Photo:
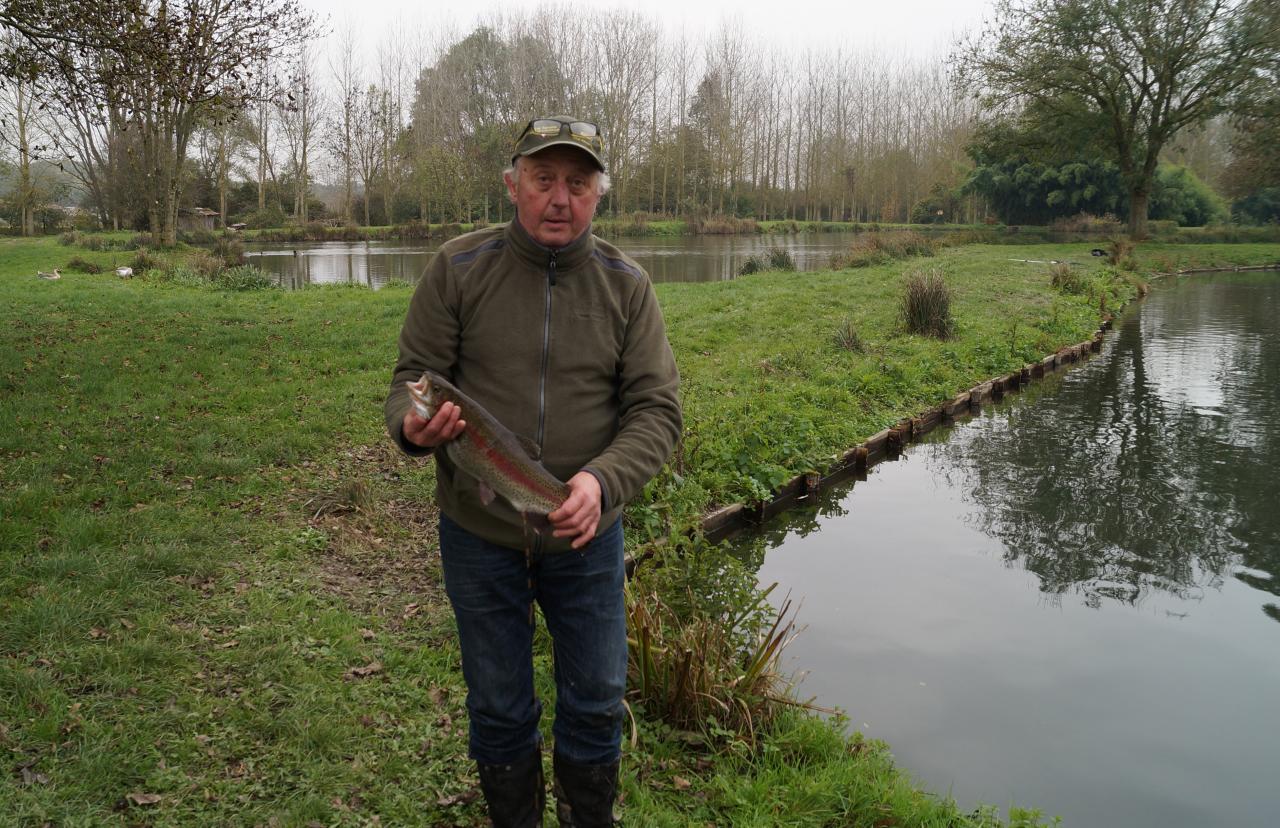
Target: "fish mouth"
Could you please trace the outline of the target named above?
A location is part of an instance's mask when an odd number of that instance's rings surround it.
[[[432,385],[429,377],[425,373],[417,382],[406,382],[411,404],[416,413],[423,418],[429,420],[434,416],[435,407],[430,400]]]

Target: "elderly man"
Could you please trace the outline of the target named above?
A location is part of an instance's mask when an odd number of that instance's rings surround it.
[[[553,761],[557,814],[563,826],[610,826],[616,796],[627,660],[621,510],[666,461],[681,431],[677,370],[651,283],[642,268],[590,232],[595,208],[608,186],[600,130],[590,123],[560,116],[532,120],[521,133],[504,180],[516,209],[515,221],[450,240],[434,257],[412,298],[399,341],[399,356],[385,408],[388,430],[404,452],[424,456],[467,428],[456,407],[446,402],[428,422],[413,411],[404,384],[429,369],[445,376],[511,430],[527,438],[543,465],[570,486],[568,499],[549,515],[551,535],[533,533],[517,511],[501,499],[482,504],[477,481],[453,465],[444,452],[436,453],[441,554],[447,594],[455,611],[468,696],[470,747],[494,826],[540,826],[545,802],[539,726],[541,706],[534,693],[532,661],[533,602],[540,607],[553,641],[556,694]]]

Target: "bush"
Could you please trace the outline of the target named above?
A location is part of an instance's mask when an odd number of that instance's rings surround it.
[[[206,280],[212,280],[224,267],[222,259],[213,253],[203,249],[194,249],[187,258],[186,267],[193,271]]]
[[[212,231],[202,228],[198,228],[190,231],[183,231],[178,234],[179,240],[187,244],[200,245],[210,245],[214,243],[216,239],[215,235]]]
[[[1118,236],[1109,240],[1106,257],[1109,264],[1120,267],[1122,262],[1133,260],[1134,243],[1126,237]],[[1133,269],[1132,267],[1122,269]]]
[[[912,272],[907,276],[901,310],[902,317],[908,332],[940,339],[947,339],[954,333],[955,324],[951,312],[951,292],[938,269]]]
[[[270,204],[262,210],[254,211],[244,218],[246,226],[251,229],[259,229],[278,228],[283,226],[285,222],[285,214],[278,204]]]
[[[59,244],[66,246],[70,246],[78,243],[81,234],[77,231],[72,231],[62,233],[59,237]]]
[[[694,215],[690,217],[686,222],[689,232],[696,234],[725,235],[759,233],[759,227],[754,219],[719,215],[706,217]]]

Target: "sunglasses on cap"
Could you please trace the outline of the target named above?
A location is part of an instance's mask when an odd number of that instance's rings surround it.
[[[590,122],[556,116],[530,120],[515,143],[513,161],[518,157],[531,155],[554,145],[565,145],[577,147],[588,154],[600,171],[605,169],[603,157],[604,146],[603,137],[598,126]]]

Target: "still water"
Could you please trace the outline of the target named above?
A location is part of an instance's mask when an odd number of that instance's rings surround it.
[[[733,279],[747,258],[777,245],[790,252],[800,271],[825,267],[833,253],[845,250],[860,233],[825,233],[815,234],[641,237],[611,240],[647,270],[654,282],[709,281]],[[356,242],[246,243],[248,261],[275,276],[283,287],[293,289],[310,284],[347,283],[379,287],[391,281],[416,282],[441,242]]]
[[[760,579],[803,601],[798,621],[807,627],[787,652],[793,669],[808,672],[800,692],[847,711],[852,727],[889,743],[898,761],[932,791],[954,796],[965,809],[981,803],[1038,807],[1070,826],[1270,826],[1280,824],[1280,294],[1280,273],[1187,277],[1165,283],[1119,324],[1098,356],[955,428],[935,431],[897,462],[879,465],[862,481],[740,543],[761,562]]]

